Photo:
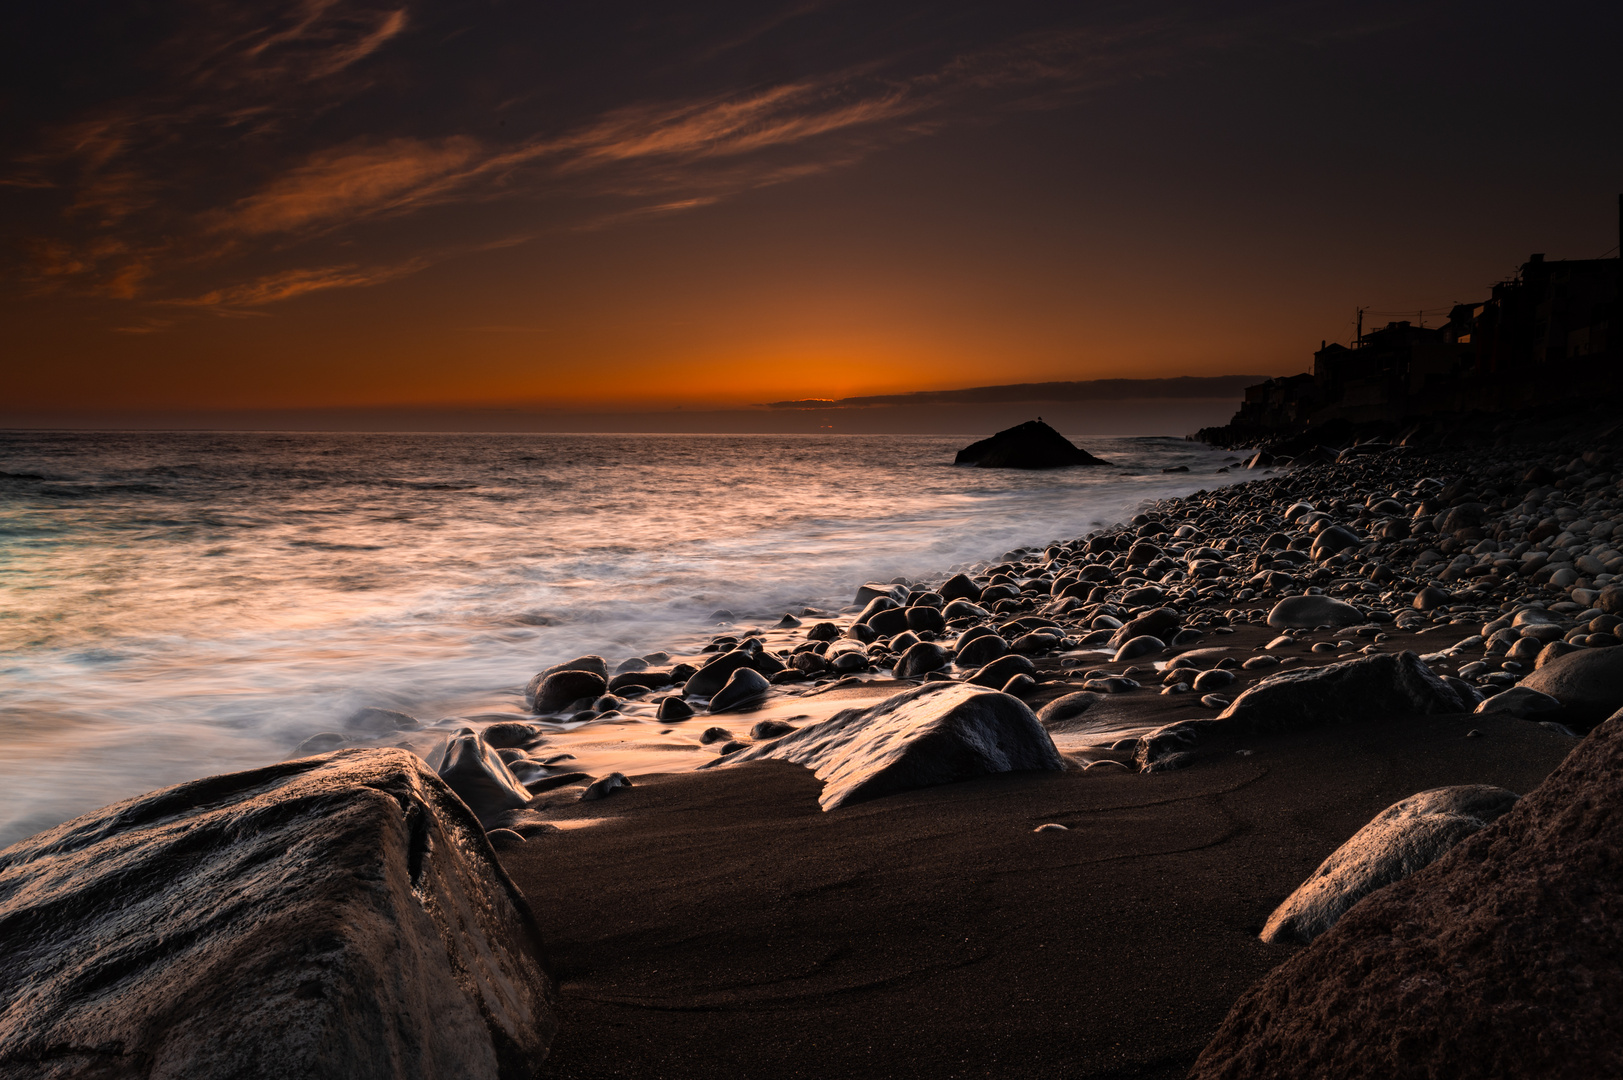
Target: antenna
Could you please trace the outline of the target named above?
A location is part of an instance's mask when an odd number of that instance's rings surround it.
[[[1355,348],[1361,348],[1362,344],[1362,323],[1364,310],[1361,306],[1356,309],[1356,320],[1357,328],[1356,333]],[[1623,197],[1620,197],[1620,205],[1623,205]]]

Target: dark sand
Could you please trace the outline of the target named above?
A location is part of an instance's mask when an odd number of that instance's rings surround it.
[[[547,811],[554,820],[597,819],[594,824],[541,836],[501,857],[535,908],[561,988],[561,1026],[545,1075],[552,1077],[1182,1077],[1240,992],[1295,950],[1256,940],[1264,919],[1330,852],[1385,807],[1414,792],[1445,785],[1488,782],[1526,793],[1576,744],[1528,721],[1456,716],[1377,720],[1347,728],[1259,740],[1250,756],[1231,754],[1171,773],[1011,774],[904,794],[823,814],[816,803],[820,782],[799,766],[773,762],[648,778],[602,802],[564,804]],[[1130,696],[1157,710],[1170,704],[1147,689]],[[1046,821],[1068,825],[1069,832],[1031,832]],[[1439,648],[1470,631],[1432,637]]]

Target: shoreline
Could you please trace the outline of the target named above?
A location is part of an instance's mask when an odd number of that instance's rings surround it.
[[[1546,707],[1518,685],[1564,657],[1617,655],[1619,616],[1623,505],[1611,450],[1550,446],[1427,455],[1402,447],[1365,444],[1333,462],[1268,473],[1246,483],[1146,506],[1133,520],[990,566],[978,579],[916,582],[887,602],[888,585],[865,586],[845,612],[718,638],[687,658],[754,672],[768,691],[711,713],[721,682],[681,695],[677,655],[619,673],[657,684],[595,703],[592,722],[564,729],[581,699],[560,696],[550,712],[493,718],[461,739],[481,756],[443,769],[482,854],[538,933],[557,1030],[538,1076],[913,1076],[1184,1076],[1242,994],[1303,947],[1258,940],[1267,916],[1330,852],[1396,800],[1443,785],[1490,784],[1528,795],[1603,717],[1580,693]],[[786,761],[728,759],[772,755],[784,731],[809,727],[843,709],[863,709],[932,682],[970,681],[1020,698],[1063,758],[1065,771],[1000,773],[910,790],[824,811],[813,771]],[[1465,707],[1410,709],[1356,696],[1327,705],[1334,722],[1243,725],[1231,716],[1274,676],[1384,658],[1425,666],[1430,686]],[[648,771],[622,784],[570,747],[626,730],[647,734],[648,754],[721,766]],[[97,811],[0,852],[0,876],[24,881],[32,844],[106,831]],[[261,773],[372,759],[352,749],[283,764]],[[377,748],[422,742],[457,733],[394,731],[372,741]],[[934,656],[923,670],[896,671],[897,660]],[[228,775],[169,790],[205,790]],[[507,785],[492,803],[487,780]]]

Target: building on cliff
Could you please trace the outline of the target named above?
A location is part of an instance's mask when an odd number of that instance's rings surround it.
[[[1225,431],[1225,441],[1235,444],[1293,434],[1337,420],[1368,423],[1476,410],[1498,412],[1558,400],[1623,382],[1623,327],[1619,327],[1623,259],[1548,260],[1534,253],[1512,278],[1494,285],[1484,301],[1453,306],[1447,324],[1431,329],[1402,320],[1361,335],[1351,345],[1325,344],[1314,355],[1312,373],[1273,379],[1246,389],[1243,404]]]

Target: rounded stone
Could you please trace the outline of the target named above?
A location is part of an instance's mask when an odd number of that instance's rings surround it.
[[[1365,622],[1365,618],[1361,611],[1352,605],[1328,596],[1316,595],[1289,596],[1279,601],[1269,613],[1267,620],[1269,626],[1277,628],[1313,628],[1323,625],[1339,627]]]

